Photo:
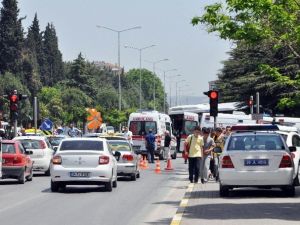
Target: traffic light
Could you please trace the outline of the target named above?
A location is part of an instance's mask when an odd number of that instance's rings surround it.
[[[214,90],[209,90],[211,91],[205,92],[203,93],[209,97],[210,109],[210,116],[212,116],[217,117],[218,113],[218,98],[219,96],[218,91]]]
[[[18,115],[18,106],[19,96],[15,93],[11,93],[13,94],[9,95],[10,107],[10,114],[12,119],[15,120],[17,119]]]

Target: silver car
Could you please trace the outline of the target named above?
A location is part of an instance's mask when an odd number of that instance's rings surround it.
[[[140,177],[139,163],[139,159],[138,155],[134,152],[130,144],[127,140],[122,140],[121,137],[118,141],[118,139],[112,140],[107,140],[109,145],[117,160],[117,174],[120,176],[130,176],[131,180],[134,181],[138,178]]]

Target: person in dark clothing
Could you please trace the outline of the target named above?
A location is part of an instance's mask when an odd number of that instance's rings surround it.
[[[169,157],[170,151],[171,137],[169,131],[165,131],[165,135],[164,146],[164,156],[165,162]]]
[[[155,142],[155,135],[153,134],[151,129],[149,129],[149,133],[146,135],[145,139],[146,143],[146,147],[148,154],[148,159],[149,163],[154,163],[154,158]]]

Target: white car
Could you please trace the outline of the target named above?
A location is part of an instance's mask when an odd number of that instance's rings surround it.
[[[54,192],[58,191],[61,186],[63,188],[67,185],[105,185],[105,191],[112,191],[112,187],[117,187],[117,162],[110,149],[105,139],[99,138],[68,138],[63,140],[62,140],[52,160],[51,167],[51,191]]]
[[[292,132],[284,131],[280,131],[282,130],[276,132],[280,134],[281,134],[289,147],[292,146],[296,147],[296,151],[292,153],[294,164],[294,166],[295,168],[293,177],[295,186],[299,186],[300,176],[300,164],[299,166],[300,158],[300,136],[297,132],[291,131]]]
[[[244,187],[281,188],[287,196],[295,196],[295,188],[293,184],[294,166],[291,151],[295,151],[295,147],[288,147],[283,138],[280,134],[274,132],[258,131],[249,131],[247,132],[240,132],[232,133],[226,142],[223,152],[220,157],[219,173],[220,179],[220,196],[228,196],[230,190],[234,188]]]
[[[35,171],[44,172],[46,176],[50,176],[50,162],[52,158],[54,151],[51,145],[48,140],[45,136],[20,136],[13,139],[15,140],[19,140],[22,144],[26,150],[31,151],[34,153],[30,156],[33,161],[34,161],[33,166],[33,171]]]

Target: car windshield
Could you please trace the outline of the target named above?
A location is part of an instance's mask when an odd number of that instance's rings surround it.
[[[41,145],[41,141],[39,140],[33,140],[28,139],[24,140],[20,140],[23,145],[26,149],[42,149],[43,147]]]
[[[2,143],[2,153],[7,154],[12,154],[16,153],[15,149],[14,144]]]
[[[129,143],[128,143],[124,141],[108,141],[108,142],[110,146],[112,151],[131,151],[131,149]]]
[[[48,138],[51,145],[54,146],[58,146],[64,138],[62,137],[50,137]]]
[[[60,151],[77,150],[85,150],[90,151],[88,150],[97,151],[103,151],[103,142],[101,141],[96,141],[78,140],[69,140],[71,141],[66,141],[62,142],[60,149]]]
[[[285,150],[285,146],[280,136],[281,135],[259,135],[254,135],[234,136],[233,135],[230,139],[229,144],[227,149],[228,151],[235,150]]]

